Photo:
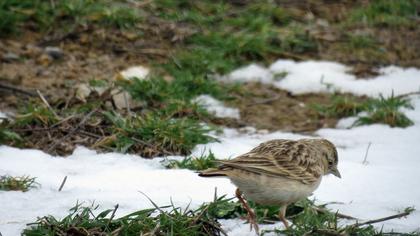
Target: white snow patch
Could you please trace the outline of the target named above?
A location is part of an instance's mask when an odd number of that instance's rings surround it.
[[[249,82],[254,81],[264,83],[270,83],[272,80],[272,73],[265,68],[261,66],[255,64],[251,64],[251,65],[244,67],[234,71],[228,75],[225,79],[230,80],[228,81],[245,82]]]
[[[315,92],[330,92],[335,91],[352,93],[358,95],[364,95],[376,97],[382,94],[389,97],[392,93],[399,95],[420,90],[420,70],[415,68],[402,68],[394,66],[383,67],[379,71],[381,75],[367,79],[357,79],[354,75],[347,73],[351,68],[339,63],[323,61],[311,61],[297,62],[290,60],[278,60],[267,69],[263,67],[252,64],[246,67],[234,71],[227,76],[222,78],[226,81],[246,82],[255,81],[272,84],[278,88],[285,89],[295,94]],[[273,79],[275,74],[287,72],[287,74],[284,78],[278,81]]]
[[[235,108],[226,107],[222,102],[216,99],[209,95],[201,95],[193,99],[193,101],[205,107],[207,111],[214,114],[215,116],[224,118],[225,117],[238,119],[240,118],[240,114],[239,109]]]
[[[135,66],[126,69],[120,72],[119,72],[123,79],[127,79],[128,80],[133,78],[137,78],[141,80],[146,78],[149,74],[150,73],[150,69],[146,67],[142,66]]]
[[[20,192],[8,192],[0,191],[0,232],[4,235],[18,235],[27,223],[35,221],[37,216],[50,215],[61,217],[67,215],[69,209],[79,201],[89,203],[94,201],[101,205],[101,209],[113,208],[116,203],[121,204],[117,212],[119,216],[141,209],[154,207],[139,191],[143,192],[160,205],[169,205],[171,198],[176,206],[186,207],[190,203],[193,208],[198,206],[202,203],[212,201],[216,185],[220,194],[228,194],[229,198],[233,196],[234,188],[227,179],[206,179],[198,177],[193,171],[185,170],[167,170],[160,163],[160,159],[147,160],[135,155],[125,155],[116,153],[98,154],[93,151],[80,147],[70,156],[65,158],[59,157],[54,157],[37,150],[23,150],[0,145],[0,175],[8,174],[14,176],[29,175],[37,178],[36,181],[40,183],[41,187],[24,193]],[[69,177],[62,191],[56,191],[65,175]]]
[[[234,219],[227,219],[225,220],[218,220],[221,224],[223,229],[227,232],[228,235],[249,236],[254,236],[256,235],[254,230],[250,231],[250,225],[243,221],[244,220]],[[260,229],[260,231],[266,230],[283,229],[284,225],[280,222],[274,223],[276,224],[259,225]],[[264,233],[265,236],[272,236],[277,235],[279,234],[271,233]]]
[[[0,123],[4,121],[2,120],[8,118],[7,114],[0,111]]]

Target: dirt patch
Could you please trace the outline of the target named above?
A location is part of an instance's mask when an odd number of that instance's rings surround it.
[[[51,32],[35,32],[28,28],[24,29],[20,35],[0,40],[0,84],[18,86],[27,90],[39,89],[49,100],[67,99],[73,97],[75,88],[79,83],[94,79],[99,80],[111,80],[118,71],[133,65],[153,65],[166,63],[175,50],[185,48],[184,40],[190,36],[205,30],[184,22],[169,21],[158,17],[156,10],[145,14],[145,20],[130,31],[89,26],[78,26],[69,33],[57,28]],[[345,20],[351,10],[364,4],[369,1],[329,1],[287,1],[279,0],[272,3],[286,9],[295,23],[304,25],[304,31],[316,42],[317,50],[309,52],[285,53],[282,57],[296,59],[316,59],[337,61],[353,66],[353,72],[357,77],[367,78],[377,74],[377,67],[390,64],[420,67],[420,36],[420,27],[383,27],[379,28],[355,25],[350,28],[343,28],[341,22]],[[299,132],[309,132],[324,127],[334,127],[336,120],[319,118],[314,110],[310,108],[311,104],[327,104],[331,95],[321,94],[310,94],[293,96],[285,91],[271,87],[254,84],[248,84],[243,86],[247,94],[236,94],[237,99],[230,105],[240,107],[242,120],[240,122],[229,120],[213,120],[217,124],[227,124],[231,126],[251,125],[263,129]],[[9,90],[0,87],[0,110],[5,111],[16,109],[19,99]],[[348,39],[352,35],[374,38],[374,45],[349,47]],[[232,13],[253,1],[242,0],[233,2]],[[46,47],[57,47],[62,55],[55,57],[46,53]]]
[[[321,118],[312,107],[315,104],[329,104],[331,96],[330,94],[315,94],[293,95],[287,91],[279,89],[269,85],[265,85],[257,83],[243,84],[243,89],[244,93],[235,94],[236,99],[228,104],[240,108],[241,121],[240,126],[253,126],[259,129],[278,130],[293,132],[312,132],[321,128],[329,127],[333,127],[337,124],[337,119],[331,118]]]

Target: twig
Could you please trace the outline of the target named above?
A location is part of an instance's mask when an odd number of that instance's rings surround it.
[[[78,115],[71,115],[61,120],[49,127],[50,129],[51,127],[51,129],[56,127],[61,124],[67,121],[76,117]]]
[[[61,138],[53,143],[47,150],[47,154],[48,153],[60,143],[61,143],[76,132],[90,117],[92,115],[96,112],[96,108],[95,110],[93,110],[86,115],[79,124],[66,135]]]
[[[367,165],[368,164],[367,159],[369,150],[372,143],[370,141],[369,143],[366,150],[364,159],[362,163],[362,164]]]
[[[1,83],[0,84],[0,90],[8,90],[13,92],[14,93],[19,93],[24,95],[29,96],[31,97],[36,96],[36,93],[31,92],[18,87]]]
[[[119,204],[117,204],[116,206],[115,204],[114,210],[112,212],[111,216],[108,221],[107,226],[111,223],[112,220],[115,216],[115,214],[119,206]]]
[[[131,112],[130,105],[128,99],[128,94],[125,92],[123,92],[124,101],[126,106],[127,112],[129,117],[131,117]]]
[[[249,106],[263,104],[270,103],[279,99],[282,96],[277,95],[271,98],[265,99],[261,99],[263,100],[257,101],[246,105]]]
[[[413,211],[410,207],[409,209],[407,209],[402,213],[397,214],[382,218],[371,220],[366,221],[361,223],[356,223],[349,226],[351,227],[357,227],[365,225],[369,225],[372,224],[386,221],[390,220],[404,217],[409,215]]]
[[[61,119],[50,105],[46,99],[45,98],[40,91],[41,90],[36,90],[36,91],[38,95],[41,99],[43,102],[47,107],[54,115],[56,118]]]
[[[148,5],[154,1],[151,0],[146,0],[142,2],[138,2],[133,0],[127,0],[127,2],[133,5],[138,8],[142,8]]]
[[[159,151],[155,146],[142,140],[132,137],[129,137],[135,141],[147,146],[148,146],[154,149],[155,150]],[[168,151],[163,148],[161,151],[166,154],[168,155],[172,155],[175,154]]]
[[[156,233],[159,231],[160,227],[160,222],[157,222],[157,223],[153,230],[144,234],[141,234],[141,236],[151,236],[160,235]]]
[[[93,138],[95,138],[99,139],[104,137],[87,131],[81,130],[77,132],[83,135],[89,136]]]
[[[413,95],[420,95],[420,91],[413,91],[415,92],[411,92],[399,95],[394,98],[402,98],[407,97]]]
[[[306,56],[299,55],[286,52],[282,52],[278,54],[281,56],[284,56],[285,57],[294,59],[299,60],[306,60],[310,59]]]
[[[352,216],[342,214],[337,212],[337,213],[334,214],[339,218],[353,220],[358,220],[358,219]],[[312,206],[312,208],[316,211],[320,213],[328,213],[329,211],[325,209],[315,206]]]
[[[58,190],[60,192],[63,188],[66,182],[67,178],[67,176],[65,176]]]
[[[54,0],[50,0],[50,4],[52,9],[54,10],[56,5]]]

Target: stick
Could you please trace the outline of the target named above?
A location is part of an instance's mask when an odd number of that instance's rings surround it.
[[[67,176],[65,176],[58,190],[60,192],[63,188],[66,182],[67,178]]]
[[[411,92],[403,94],[396,96],[396,98],[402,98],[407,97],[413,95],[420,95],[420,91],[413,91],[415,92]]]
[[[367,147],[364,159],[362,163],[363,164],[367,165],[368,164],[367,160],[368,154],[371,144],[371,143],[370,141]]]
[[[126,106],[127,112],[129,117],[131,117],[131,112],[130,105],[128,99],[128,94],[125,92],[123,92],[124,101]]]
[[[108,221],[107,226],[109,225],[114,217],[117,210],[119,206],[119,204],[115,205],[114,209],[111,215],[111,216]]]
[[[146,146],[148,146],[156,150],[158,150],[155,146],[151,144],[136,138],[132,137],[129,137],[135,141],[140,143]],[[161,151],[166,154],[169,155],[174,155],[174,153],[172,153],[164,149],[161,150]]]
[[[358,220],[358,219],[352,216],[342,214],[337,212],[337,213],[334,214],[339,218],[353,220]],[[316,211],[320,213],[328,213],[329,211],[325,209],[317,207],[318,206],[312,206],[312,208]]]
[[[60,143],[67,139],[69,137],[79,129],[89,118],[92,115],[96,112],[96,108],[95,110],[93,110],[85,116],[79,124],[66,135],[61,138],[53,143],[47,150],[48,153]]]
[[[8,90],[13,92],[14,93],[20,93],[20,94],[32,97],[36,96],[36,93],[31,92],[14,86],[1,83],[0,84],[0,90]]]
[[[53,109],[45,98],[40,91],[41,90],[36,90],[36,91],[38,95],[41,99],[43,102],[47,107],[54,115],[56,118],[61,119]]]
[[[365,225],[368,225],[381,222],[387,221],[393,219],[401,218],[410,215],[413,210],[409,208],[410,209],[406,209],[405,212],[397,214],[382,218],[371,220],[366,221],[361,223],[356,223],[352,225],[349,226],[351,227],[357,227]]]
[[[261,99],[263,100],[257,101],[246,105],[249,106],[263,104],[265,104],[270,103],[279,99],[281,97],[278,95],[276,96],[275,96],[271,98],[265,99]]]

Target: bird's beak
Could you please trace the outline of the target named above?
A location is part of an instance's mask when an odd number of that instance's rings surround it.
[[[337,166],[336,168],[332,169],[330,173],[339,178],[341,178],[341,175],[338,169],[337,170]]]

